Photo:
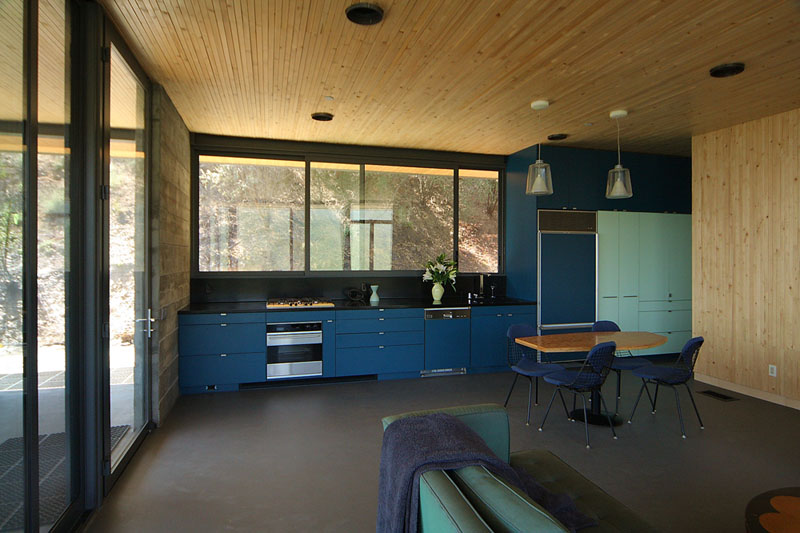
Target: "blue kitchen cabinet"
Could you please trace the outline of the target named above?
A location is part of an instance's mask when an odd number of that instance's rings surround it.
[[[514,324],[528,324],[536,328],[536,307],[528,305],[512,306],[474,307],[471,314],[471,346],[470,367],[483,370],[490,369],[499,370],[508,368],[506,348],[507,344],[507,329]]]
[[[346,310],[336,311],[336,324],[335,375],[340,376],[405,374],[422,371],[424,364],[424,317],[422,308],[394,309],[377,308],[364,310]]]
[[[181,314],[179,318],[179,380],[180,388],[183,393],[192,393],[209,391],[236,390],[241,383],[262,382],[266,380],[266,346],[265,313],[211,313]]]

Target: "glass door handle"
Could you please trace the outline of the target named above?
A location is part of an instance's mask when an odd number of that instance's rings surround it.
[[[148,338],[151,338],[154,330],[152,324],[156,323],[156,319],[152,317],[152,309],[147,309],[147,318],[135,319],[136,323],[142,322],[146,322],[146,327],[144,331],[146,332]]]

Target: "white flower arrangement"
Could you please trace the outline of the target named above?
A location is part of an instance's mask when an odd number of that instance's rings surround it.
[[[454,289],[457,272],[457,266],[455,262],[446,258],[445,254],[441,254],[432,261],[427,261],[425,265],[425,271],[422,277],[423,281],[437,283],[445,284],[449,282]]]

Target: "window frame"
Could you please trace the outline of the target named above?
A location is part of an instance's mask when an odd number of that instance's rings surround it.
[[[316,163],[334,163],[359,165],[362,181],[366,165],[404,166],[453,170],[453,237],[451,255],[457,262],[459,249],[459,170],[497,171],[498,178],[498,272],[492,274],[505,275],[505,205],[506,157],[497,155],[332,144],[232,137],[191,133],[191,279],[312,278],[360,278],[366,275],[378,275],[384,277],[411,277],[421,275],[423,268],[412,270],[310,270],[311,192],[311,164]],[[199,266],[199,169],[200,156],[236,157],[301,161],[305,163],[305,192],[304,269],[295,271],[200,271]]]

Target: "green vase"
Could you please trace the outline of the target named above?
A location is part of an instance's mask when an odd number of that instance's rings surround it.
[[[434,283],[432,290],[433,303],[437,304],[441,303],[441,299],[444,293],[444,288],[441,283],[437,282],[438,283]]]

